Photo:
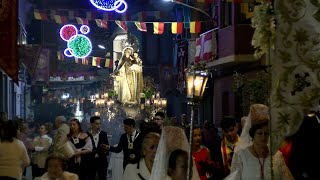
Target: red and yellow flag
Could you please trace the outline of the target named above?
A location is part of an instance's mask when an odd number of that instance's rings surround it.
[[[98,27],[107,29],[109,27],[107,25],[107,21],[105,20],[99,19],[95,19],[96,23]]]
[[[154,29],[154,34],[163,34],[164,30],[164,23],[162,22],[155,22],[153,23]]]
[[[147,30],[146,23],[144,22],[134,22],[138,30],[141,31],[147,32]]]
[[[100,64],[100,59],[102,58],[98,57],[93,57],[92,60],[92,66],[98,66],[99,68]]]
[[[68,20],[66,16],[56,15],[54,15],[55,22],[59,24],[67,24],[68,22]]]
[[[89,24],[88,19],[79,17],[75,17],[78,24],[87,25]]]
[[[48,18],[47,14],[46,14],[42,12],[39,11],[41,10],[35,9],[34,11],[34,15],[35,19],[40,20],[48,20]]]
[[[115,21],[115,22],[119,27],[125,31],[128,31],[127,23],[124,21]]]
[[[58,60],[62,60],[60,61],[64,60],[64,55],[61,51],[57,51],[57,56]]]
[[[198,21],[193,21],[195,22],[190,22],[190,33],[200,33],[201,29],[201,23]]]
[[[112,68],[113,66],[113,61],[110,59],[106,59],[105,63],[105,67],[107,67]]]
[[[183,31],[183,23],[181,22],[175,22],[171,23],[171,28],[172,34],[181,34]]]

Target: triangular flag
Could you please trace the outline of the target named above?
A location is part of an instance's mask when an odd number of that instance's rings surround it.
[[[67,24],[68,22],[67,17],[65,16],[58,15],[54,15],[55,22],[59,24]]]
[[[164,23],[162,22],[155,22],[153,23],[154,29],[154,34],[163,34],[164,30]]]
[[[48,20],[48,18],[47,14],[44,13],[39,11],[40,10],[36,9],[34,11],[34,15],[35,19],[40,20]]]
[[[239,3],[245,3],[252,2],[252,0],[228,0],[228,2]],[[206,2],[210,2],[210,0],[206,0]],[[203,1],[204,0],[202,0],[202,1]],[[211,0],[211,1],[212,1],[213,0]]]
[[[171,25],[171,30],[173,34],[181,34],[183,31],[183,23],[181,22],[172,22]]]
[[[61,51],[57,51],[57,56],[58,60],[64,60],[64,55]]]
[[[121,15],[121,20],[123,21],[127,21],[131,19],[130,15],[126,13],[125,13]]]
[[[93,57],[92,60],[92,66],[96,66],[100,67],[100,57]]]
[[[142,21],[146,20],[146,14],[143,10],[143,12],[139,12],[137,13],[138,21]]]
[[[94,12],[90,11],[87,11],[86,14],[86,18],[87,20],[91,20],[94,19],[95,15],[94,16]]]
[[[75,57],[75,63],[79,63],[79,58]]]
[[[198,21],[193,21],[195,22],[190,22],[190,33],[200,33],[201,29],[201,23]]]
[[[73,10],[69,10],[68,12],[68,16],[69,20],[74,20],[75,16],[75,12]]]
[[[129,30],[128,29],[127,25],[125,21],[115,21],[115,22],[119,27],[125,31]]]
[[[134,22],[138,30],[141,31],[147,32],[147,30],[146,23],[144,22]]]
[[[89,24],[87,19],[79,17],[75,17],[78,24],[87,25]]]
[[[82,58],[82,64],[84,65],[88,65],[89,61],[89,57],[84,57],[86,58]]]
[[[106,59],[105,63],[105,67],[107,67],[112,68],[113,66],[113,61],[110,59]]]
[[[112,20],[113,18],[113,13],[111,12],[104,12],[103,15],[103,19],[106,20]]]
[[[201,3],[205,3],[209,4],[212,3],[213,0],[196,0],[196,2]],[[243,1],[241,0],[228,0],[229,2],[232,1]]]
[[[107,29],[109,27],[107,25],[107,21],[105,20],[99,19],[95,19],[96,23],[98,27]]]

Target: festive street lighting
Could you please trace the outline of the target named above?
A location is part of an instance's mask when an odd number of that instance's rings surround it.
[[[174,0],[165,0],[163,1],[168,1],[172,2],[176,4],[180,4],[181,5],[195,10],[200,12],[204,14],[211,19],[213,18],[207,13],[201,9],[197,8],[193,6],[191,6],[185,3]]]
[[[187,69],[186,73],[187,93],[188,105],[192,106],[191,107],[190,131],[189,134],[189,144],[188,165],[188,170],[187,179],[190,180],[192,179],[192,171],[193,161],[192,154],[193,138],[194,118],[194,109],[198,104],[201,99],[202,99],[208,78],[208,71],[206,70],[204,65],[194,65]]]

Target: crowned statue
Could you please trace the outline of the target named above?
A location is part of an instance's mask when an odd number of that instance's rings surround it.
[[[139,57],[139,56],[138,52],[133,49],[132,47],[128,46],[123,48],[122,55],[114,72],[117,82],[117,86],[116,90],[118,95],[118,100],[123,103],[131,104],[135,104],[139,103],[140,97],[140,93],[144,92],[143,91],[143,84],[142,65],[142,61]]]

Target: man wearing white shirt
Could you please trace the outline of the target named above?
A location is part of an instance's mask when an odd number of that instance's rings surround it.
[[[101,129],[101,121],[99,116],[94,116],[90,118],[90,124],[91,128],[90,129],[87,133],[90,137],[92,140],[93,148],[92,153],[90,153],[90,167],[91,174],[89,178],[90,179],[95,179],[96,175],[98,175],[98,179],[101,180],[106,180],[107,174],[107,168],[108,164],[107,157],[108,154],[107,149],[108,144],[109,146],[108,140],[107,133],[103,131],[99,130]]]
[[[48,124],[41,124],[39,128],[39,133],[40,135],[34,138],[33,141],[33,148],[34,152],[32,155],[32,174],[33,178],[40,176],[45,172],[45,162],[48,155],[49,147],[51,146],[52,142],[52,140],[47,134],[49,130],[49,128]]]
[[[139,162],[140,158],[141,145],[142,141],[142,137],[139,132],[135,129],[135,120],[133,119],[126,119],[123,121],[125,133],[121,135],[120,140],[117,146],[115,147],[107,146],[107,149],[111,152],[119,153],[119,152],[123,151],[124,155],[123,166],[124,170],[128,163],[134,164],[138,162]]]

